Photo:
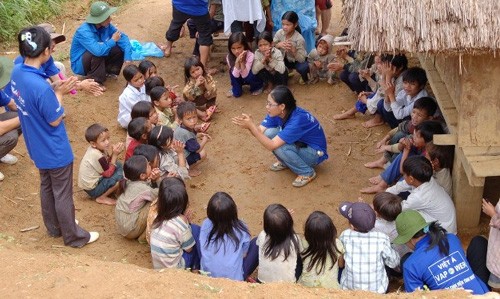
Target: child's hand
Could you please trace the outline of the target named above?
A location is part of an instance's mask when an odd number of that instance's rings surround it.
[[[124,144],[123,142],[119,142],[119,143],[113,145],[112,148],[112,154],[117,156],[118,155],[122,152],[124,148]]]
[[[489,216],[492,217],[496,214],[495,208],[487,199],[483,198],[482,201],[482,209],[483,213],[484,213]]]
[[[192,212],[194,211],[188,208],[185,212],[184,215],[188,221],[189,222],[191,223],[195,216],[196,216],[194,212]]]
[[[393,83],[391,82],[387,82],[386,89],[385,91],[387,96],[391,101],[392,102],[394,98],[395,101],[395,87]]]
[[[159,179],[161,175],[161,170],[160,172],[159,168],[155,168],[151,170],[151,173],[149,178],[151,181],[155,181]]]
[[[343,64],[339,62],[333,62],[328,64],[327,68],[333,71],[342,71],[344,67],[344,64]]]
[[[247,55],[247,50],[244,51],[239,55],[240,63],[244,63],[246,61]]]
[[[207,142],[211,140],[211,136],[205,133],[198,133],[200,137],[201,135],[202,139],[202,142],[206,143]]]
[[[411,138],[405,138],[401,141],[399,142],[403,145],[403,149],[404,151],[408,151],[410,150],[412,145],[413,145],[413,142]]]
[[[178,154],[184,153],[185,144],[183,142],[174,139],[171,144],[171,148]]]
[[[196,80],[195,86],[200,86],[205,84],[205,78],[203,76],[199,76]]]
[[[313,62],[314,64],[317,68],[321,68],[321,63],[322,65],[321,61],[315,61]]]
[[[389,145],[383,145],[381,146],[374,151],[377,153],[384,153],[385,151],[389,151],[391,148],[391,146]]]

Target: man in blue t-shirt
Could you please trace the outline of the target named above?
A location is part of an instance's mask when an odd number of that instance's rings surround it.
[[[132,53],[130,41],[127,35],[120,31],[111,24],[111,16],[117,9],[108,5],[106,2],[98,1],[92,4],[90,13],[87,17],[85,22],[77,29],[73,37],[70,53],[71,67],[74,73],[80,75],[93,79],[102,85],[108,76],[115,77],[119,74],[123,65],[131,63],[131,57]]]
[[[213,42],[212,37],[212,33],[210,17],[208,9],[208,0],[172,0],[172,20],[166,35],[167,42],[165,46],[162,47],[165,57],[169,57],[171,54],[173,43],[179,39],[181,30],[185,22],[190,19],[196,28],[198,35],[197,41],[199,45],[200,60],[206,68],[210,49]]]

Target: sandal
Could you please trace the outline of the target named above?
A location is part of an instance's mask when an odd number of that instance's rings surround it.
[[[209,118],[216,112],[217,108],[217,106],[215,105],[208,107],[205,112],[206,112],[207,117]]]
[[[204,133],[208,130],[211,125],[211,122],[206,122],[202,123],[199,129],[199,132]]]

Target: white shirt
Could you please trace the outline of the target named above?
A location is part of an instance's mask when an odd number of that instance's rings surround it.
[[[446,192],[436,181],[433,177],[430,181],[422,184],[418,187],[412,190],[407,199],[402,201],[402,210],[415,210],[421,213],[421,214],[427,222],[435,221],[437,220],[442,226],[445,229],[450,233],[457,234],[456,215],[455,208],[450,196]]]
[[[451,174],[448,168],[444,168],[436,172],[434,172],[433,176],[436,181],[446,192],[451,198],[452,194],[452,181]],[[394,185],[386,189],[386,193],[387,192],[397,195],[404,192],[412,192],[415,188],[407,183],[405,180],[400,180]]]
[[[428,96],[427,90],[423,89],[417,94],[413,97],[409,96],[403,89],[396,96],[395,101],[390,104],[393,113],[396,119],[400,120],[410,115],[413,109],[414,104],[417,99]]]
[[[137,102],[142,101],[149,101],[149,96],[145,92],[145,86],[143,85],[139,90],[129,84],[127,86],[119,97],[119,110],[117,120],[123,128],[127,129],[128,125],[131,120],[131,112],[132,108]]]
[[[265,28],[266,20],[264,16],[263,11],[261,0],[222,0],[222,4],[224,13],[224,32],[227,36],[231,33],[230,28],[233,21],[247,21],[251,24],[253,24],[255,20],[257,23],[257,29],[259,32],[263,32]]]

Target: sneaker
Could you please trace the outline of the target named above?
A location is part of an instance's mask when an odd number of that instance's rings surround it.
[[[307,83],[301,78],[303,77],[301,77],[298,82],[300,85],[304,85]]]
[[[75,220],[75,224],[78,225],[79,225],[79,222],[76,218]]]
[[[278,161],[279,162],[276,162],[270,166],[270,170],[273,171],[280,171],[285,169],[288,168],[287,166],[282,163]]]
[[[251,93],[252,96],[256,96],[262,94],[263,92],[263,88],[261,88],[257,90],[252,92]]]
[[[226,93],[226,97],[229,98],[233,97],[234,96],[232,90],[231,89]]]
[[[3,174],[3,173],[0,172],[0,181],[3,181],[5,177]]]
[[[314,179],[315,179],[317,173],[313,172],[314,173],[310,176],[303,176],[299,175],[292,183],[293,186],[296,187],[302,187],[306,185]]]
[[[6,154],[4,157],[0,158],[0,162],[7,164],[11,164],[9,165],[16,164],[18,162],[18,158],[13,155],[9,154]]]
[[[89,244],[95,242],[99,237],[99,233],[97,232],[89,232],[90,234],[90,238],[88,242],[85,244]]]

